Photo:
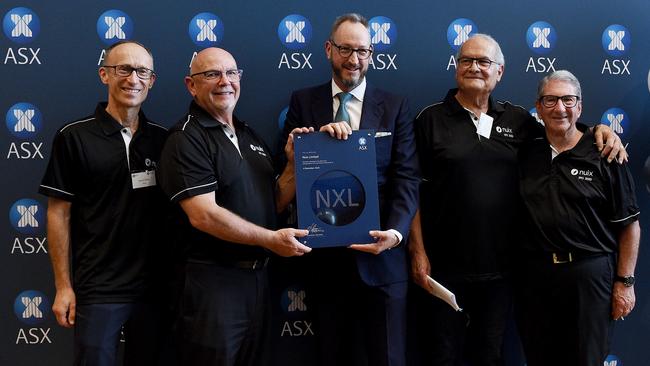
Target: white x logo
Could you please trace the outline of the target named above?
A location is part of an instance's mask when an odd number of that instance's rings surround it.
[[[389,23],[381,23],[383,24],[376,23],[372,23],[371,26],[375,33],[371,41],[372,44],[376,44],[383,43],[389,45],[391,41],[387,33],[390,28],[391,24]]]
[[[615,132],[621,135],[624,131],[621,122],[622,122],[624,118],[624,114],[617,114],[615,115],[610,113],[608,114],[607,115],[607,119],[610,123],[610,128]]]
[[[22,319],[27,319],[32,317],[37,318],[43,318],[43,314],[39,307],[43,299],[39,296],[33,298],[27,297],[21,297],[21,302],[25,305],[25,309],[22,314]]]
[[[466,24],[468,25],[463,26],[459,24],[454,24],[454,30],[457,34],[457,35],[453,42],[455,46],[459,46],[461,45],[468,39],[473,27],[472,26],[471,24]]]
[[[16,14],[11,14],[11,19],[15,26],[14,27],[11,33],[11,37],[18,37],[22,35],[26,37],[32,37],[32,32],[28,25],[32,20],[32,14],[26,14],[21,17],[20,15]]]
[[[25,227],[30,226],[35,228],[39,227],[39,224],[35,217],[38,210],[38,205],[32,205],[28,207],[22,205],[18,205],[17,210],[21,217],[17,223],[18,227]]]
[[[538,27],[534,27],[533,29],[533,33],[536,37],[535,41],[533,43],[533,48],[540,48],[540,46],[544,48],[549,48],[551,47],[550,43],[547,38],[551,31],[551,29],[547,27],[542,29]]]
[[[126,35],[122,29],[122,27],[126,21],[125,17],[119,17],[115,18],[108,16],[104,16],[104,21],[110,28],[105,32],[105,39],[109,40],[115,38],[121,39],[125,39]]]
[[[14,109],[13,112],[14,115],[18,121],[14,126],[14,132],[20,132],[24,130],[30,132],[35,132],[35,127],[31,121],[34,116],[35,112],[33,109],[28,109],[24,111],[19,109]]]
[[[196,37],[197,41],[204,41],[207,39],[208,41],[215,42],[217,41],[217,37],[213,30],[217,24],[217,19],[212,19],[207,21],[203,19],[196,19],[196,23],[200,30]]]
[[[304,299],[306,295],[305,291],[303,290],[297,292],[290,290],[288,292],[288,296],[291,301],[288,307],[288,311],[292,312],[295,311],[307,311],[307,307],[305,303],[304,304]]]
[[[305,27],[305,21],[299,21],[295,22],[289,21],[285,21],[285,26],[289,31],[285,39],[286,43],[298,42],[299,43],[305,43],[305,38],[301,32]]]
[[[608,50],[617,50],[624,51],[625,47],[622,41],[625,35],[625,31],[621,30],[617,32],[613,30],[608,30],[608,34],[611,40],[608,46]]]

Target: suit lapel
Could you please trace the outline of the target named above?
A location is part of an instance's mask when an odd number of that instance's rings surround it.
[[[313,123],[317,126],[315,127],[320,127],[331,122],[332,122],[333,114],[331,82],[326,83],[326,84],[319,86],[315,92],[312,108],[313,114]]]
[[[383,105],[383,101],[376,97],[376,89],[367,84],[363,102],[362,113],[359,129],[378,129],[384,112]]]

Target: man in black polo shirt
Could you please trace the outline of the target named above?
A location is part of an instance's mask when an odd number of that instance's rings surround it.
[[[104,63],[99,69],[100,80],[108,86],[108,103],[99,103],[93,115],[64,125],[55,135],[50,161],[38,192],[48,196],[48,244],[54,272],[56,291],[53,311],[59,324],[65,327],[74,327],[75,365],[115,365],[121,328],[126,339],[125,364],[153,365],[160,352],[158,346],[164,322],[159,319],[165,307],[160,297],[163,278],[160,271],[166,262],[162,257],[166,252],[160,224],[164,218],[167,204],[161,190],[156,186],[155,169],[166,135],[166,129],[149,121],[140,108],[155,80],[152,54],[137,41],[118,42],[107,49]]]
[[[248,125],[235,117],[233,112],[240,93],[240,80],[242,73],[231,54],[222,49],[208,48],[198,53],[192,62],[190,75],[184,78],[186,85],[193,98],[189,112],[172,130],[162,153],[159,175],[161,186],[172,202],[179,204],[178,219],[180,234],[187,251],[180,325],[182,365],[254,365],[265,361],[259,357],[266,327],[269,296],[266,265],[271,252],[283,256],[303,255],[311,250],[295,239],[307,235],[307,230],[283,229],[275,231],[277,208],[282,208],[292,200],[295,193],[292,134],[311,130],[297,128],[292,131],[285,148],[290,163],[277,181],[269,149]]]
[[[517,317],[528,365],[533,366],[559,365],[584,366],[602,365],[608,353],[612,321],[628,315],[634,307],[634,272],[638,251],[640,232],[638,220],[639,214],[632,177],[627,165],[610,164],[601,159],[594,145],[594,137],[590,130],[576,124],[582,109],[580,84],[573,74],[563,69],[548,75],[540,82],[536,106],[538,114],[545,123],[545,138],[540,138],[521,149],[519,170],[521,179],[520,190],[528,213],[525,238],[519,263],[517,294]]]
[[[525,143],[543,132],[542,126],[525,110],[508,102],[497,102],[490,96],[504,72],[504,57],[497,42],[492,37],[477,33],[466,41],[458,52],[456,78],[458,88],[449,91],[443,102],[426,107],[415,119],[415,133],[422,177],[419,210],[413,222],[409,247],[413,280],[424,289],[429,287],[425,276],[429,274],[455,293],[464,313],[458,313],[442,301],[427,294],[416,297],[419,323],[425,325],[419,338],[425,342],[421,347],[428,365],[461,365],[464,359],[471,365],[502,365],[502,341],[512,301],[511,288],[507,280],[511,253],[518,243],[519,217],[518,212],[519,204],[517,166],[517,150]],[[612,143],[619,139],[609,131]],[[609,132],[605,126],[597,132]],[[608,158],[616,157],[616,149]]]

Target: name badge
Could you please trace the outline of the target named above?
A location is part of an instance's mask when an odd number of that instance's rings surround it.
[[[477,129],[477,133],[481,136],[482,136],[488,139],[490,138],[492,127],[493,121],[493,117],[483,113],[481,113],[478,123]]]
[[[147,170],[147,171],[131,173],[133,189],[146,188],[144,187],[156,186],[156,181],[155,170]]]

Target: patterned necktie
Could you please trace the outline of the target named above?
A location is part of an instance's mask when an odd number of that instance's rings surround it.
[[[351,125],[350,117],[347,108],[347,103],[353,96],[351,93],[341,92],[335,96],[339,99],[340,103],[334,119],[335,122],[344,121]]]

